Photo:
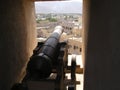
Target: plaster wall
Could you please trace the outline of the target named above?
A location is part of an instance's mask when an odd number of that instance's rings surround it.
[[[120,65],[120,11],[119,13],[120,5],[119,6],[120,1],[118,0],[84,0],[85,4],[86,5],[90,7],[86,7],[88,11],[84,11],[84,14],[88,16],[84,19],[89,18],[86,23],[86,19],[85,21],[84,26],[85,32],[84,37],[86,38],[84,39],[85,47],[84,45],[85,51],[84,57],[85,55],[85,62],[84,81],[84,90],[119,90],[120,88],[120,69],[119,71]]]
[[[25,72],[25,67],[28,60],[32,53],[32,51],[36,45],[36,38],[35,23],[34,2],[31,0],[1,0],[0,3],[0,90],[10,90],[10,87],[16,82],[20,82],[20,81],[23,76]]]
[[[83,0],[83,8],[82,12],[83,10],[82,20],[83,18],[82,23],[83,23],[82,26],[83,27],[82,34],[82,42],[83,40],[82,45],[82,61],[85,69],[85,60],[86,56],[85,58],[87,50],[88,34],[89,24],[89,19],[90,9],[89,11],[90,7],[90,0]]]

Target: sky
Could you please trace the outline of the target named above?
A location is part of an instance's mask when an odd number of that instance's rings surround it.
[[[83,0],[67,0],[65,1],[68,1],[77,2],[75,1],[79,2],[83,2]]]
[[[39,2],[35,2],[35,9],[36,13],[81,13],[82,15],[82,0],[68,0],[70,1],[67,0],[65,1],[45,1],[41,2],[43,1]]]

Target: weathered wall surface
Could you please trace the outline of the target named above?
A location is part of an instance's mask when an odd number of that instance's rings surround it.
[[[9,90],[9,89],[13,83],[20,81],[21,77],[23,77],[25,67],[26,63],[29,59],[29,58],[32,53],[33,48],[35,47],[36,43],[35,37],[36,37],[35,25],[34,8],[34,2],[31,0],[1,0],[0,3],[0,90]]]
[[[84,63],[85,65],[85,60],[86,56],[85,58],[87,50],[88,34],[89,22],[90,9],[89,11],[90,7],[90,0],[83,0],[83,11],[82,20],[83,18],[82,23],[83,23],[82,26],[83,27],[82,34],[82,41],[83,39],[82,44],[82,60],[84,67],[85,67]]]
[[[120,8],[120,4],[119,6],[120,1],[118,0],[112,1],[114,0],[84,0],[87,1],[85,4],[89,4],[90,6],[88,9],[88,16],[90,17],[88,23],[89,23],[88,25],[86,24],[84,25],[87,25],[87,29],[85,29],[85,32],[89,32],[87,34],[87,41],[85,41],[86,45],[85,58],[85,73],[84,80],[85,78],[84,85],[84,90],[120,90],[120,69],[119,71],[120,65],[120,14],[119,10]],[[83,14],[87,14],[87,11],[86,13]]]

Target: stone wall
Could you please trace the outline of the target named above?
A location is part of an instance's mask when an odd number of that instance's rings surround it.
[[[111,0],[84,0],[85,5],[90,7],[86,7],[87,11],[84,11],[84,14],[88,17],[84,18],[88,20],[84,23],[85,31],[85,40],[84,38],[85,46],[85,63],[84,82],[84,90],[119,90],[120,88],[120,69],[119,71],[120,65],[120,11],[119,13],[120,5],[119,6],[120,1],[118,0],[113,1]]]
[[[30,0],[1,0],[0,3],[0,90],[10,90],[10,88],[15,82],[19,82],[23,76],[25,72],[25,69],[26,63],[29,59],[30,55],[31,56],[33,48],[36,46],[36,38],[35,23],[34,2]]]

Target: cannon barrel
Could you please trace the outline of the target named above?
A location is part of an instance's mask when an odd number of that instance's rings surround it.
[[[43,79],[49,77],[50,73],[51,75],[52,65],[55,60],[55,56],[57,52],[58,49],[57,48],[61,34],[62,34],[63,30],[62,26],[56,26],[52,34],[48,38],[42,46],[38,52],[39,52],[38,54],[33,56],[28,63],[27,68],[27,72],[29,72],[32,78],[37,79]]]

